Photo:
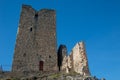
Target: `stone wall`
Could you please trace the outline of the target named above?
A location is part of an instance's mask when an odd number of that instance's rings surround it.
[[[90,75],[88,64],[88,62],[85,49],[84,42],[80,42],[76,44],[72,50],[71,54],[70,52],[70,57],[72,62],[71,66],[72,65],[73,72],[74,71],[81,74],[82,75]]]
[[[69,56],[63,58],[65,59],[63,61],[64,65],[62,65],[62,68],[66,70],[67,73],[72,72],[80,73],[80,75],[87,76],[91,75],[90,74],[89,70],[87,57],[86,54],[84,42],[80,42],[76,44],[72,50]]]
[[[65,69],[65,68],[62,67],[65,66],[67,62],[66,61],[67,57],[66,59],[67,55],[67,47],[64,45],[60,45],[58,51],[58,63],[59,71],[63,71],[64,73]]]
[[[56,47],[57,49],[56,38],[56,12],[53,10],[47,9],[43,9],[39,11],[34,10],[31,6],[25,5],[23,5],[22,8],[18,30],[16,42],[14,54],[12,69],[13,72],[35,71],[39,71],[41,66],[40,61],[44,62],[42,63],[43,71],[56,71],[57,69],[57,52]]]

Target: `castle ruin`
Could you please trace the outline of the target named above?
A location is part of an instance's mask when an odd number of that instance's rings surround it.
[[[26,5],[22,5],[22,10],[21,12],[19,24],[17,36],[15,48],[13,62],[12,68],[12,72],[44,72],[57,72],[62,71],[68,73],[72,71],[79,73],[82,75],[90,75],[89,69],[88,66],[88,62],[86,54],[84,42],[80,42],[75,45],[70,54],[71,55],[67,55],[67,47],[64,45],[60,45],[57,52],[57,48],[56,29],[56,14],[55,10],[45,9],[43,9],[39,11],[34,10],[31,6]]]

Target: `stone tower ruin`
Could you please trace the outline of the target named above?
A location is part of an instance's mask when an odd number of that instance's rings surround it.
[[[31,6],[26,5],[22,5],[22,10],[21,12],[19,24],[17,36],[15,48],[13,61],[12,70],[14,72],[34,71],[56,71],[57,69],[57,54],[56,33],[56,12],[54,10],[44,9],[43,9],[39,11],[34,10]]]
[[[71,52],[69,58],[70,56],[71,62],[71,69],[76,72],[82,74],[80,75],[85,75],[89,76],[90,74],[89,68],[88,65],[88,61],[86,53],[85,46],[84,42],[78,42],[74,47]]]
[[[73,72],[80,73],[80,75],[89,76],[90,74],[88,64],[87,56],[86,54],[84,42],[80,42],[76,44],[70,53],[70,55],[67,55],[67,49],[66,45],[60,45],[57,52],[57,48],[56,29],[56,14],[54,10],[47,9],[43,9],[39,11],[34,10],[31,6],[25,5],[23,5],[22,8],[19,24],[17,36],[15,48],[13,62],[12,68],[12,72],[22,72],[23,74],[36,72],[58,72],[58,71],[68,73]]]
[[[84,42],[78,42],[73,48],[71,52],[70,51],[70,55],[67,56],[66,53],[67,55],[67,49],[65,45],[61,45],[59,48],[58,55],[59,55],[58,58],[59,60],[58,59],[59,67],[61,69],[58,69],[67,73],[72,72],[80,73],[78,74],[85,76],[89,76],[90,74],[88,63],[88,61],[86,53],[85,46]]]

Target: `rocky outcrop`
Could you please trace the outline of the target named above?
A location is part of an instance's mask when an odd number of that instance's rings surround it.
[[[89,76],[83,76],[77,73],[73,72],[69,73],[66,73],[68,74],[62,73],[49,73],[43,74],[39,73],[35,75],[31,74],[33,75],[31,75],[20,77],[15,77],[17,76],[11,77],[7,75],[6,77],[5,73],[1,78],[0,76],[0,80],[106,80],[103,78],[104,79],[99,79],[95,77]],[[7,74],[9,74],[8,72]]]

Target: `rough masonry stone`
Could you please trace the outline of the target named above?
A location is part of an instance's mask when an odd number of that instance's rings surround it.
[[[25,5],[22,6],[22,10],[21,12],[19,24],[17,36],[15,48],[13,61],[12,70],[14,72],[25,72],[30,71],[28,72],[35,71],[56,71],[57,69],[57,52],[56,35],[56,14],[55,10],[47,9],[43,9],[39,11],[34,10],[31,6]]]

